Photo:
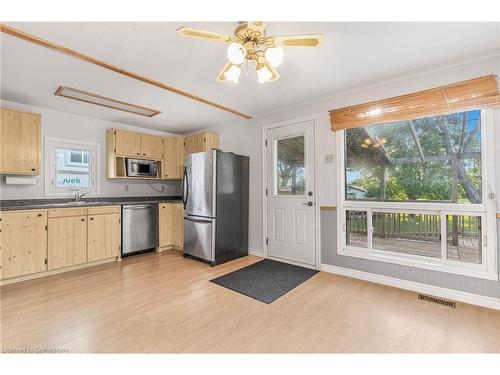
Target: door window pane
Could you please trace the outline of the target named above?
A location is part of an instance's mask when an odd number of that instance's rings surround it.
[[[91,151],[76,150],[61,148],[56,148],[56,170],[55,183],[58,188],[71,187],[90,188],[90,171]]]
[[[481,241],[482,237],[481,222],[481,217],[466,215],[446,215],[447,234],[446,245],[447,255],[447,259],[456,260],[471,263],[476,263],[480,264],[482,261],[482,246]]]
[[[441,258],[441,229],[440,216],[436,214],[385,213],[379,212],[374,212],[372,217],[373,233],[373,249],[382,250],[437,258]]]
[[[434,202],[477,204],[481,203],[482,178],[481,119],[481,110],[470,111],[403,121],[379,124],[345,130],[345,196],[347,200]]]
[[[303,135],[277,140],[276,143],[276,195],[305,195],[305,138]]]
[[[362,211],[346,210],[346,245],[351,246],[367,248],[368,241],[367,230],[367,211]]]

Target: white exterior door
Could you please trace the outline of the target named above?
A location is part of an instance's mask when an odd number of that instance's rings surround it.
[[[268,257],[281,259],[285,261],[297,262],[305,265],[316,266],[316,242],[315,235],[316,229],[315,210],[316,200],[315,196],[314,133],[314,121],[310,120],[290,125],[268,129],[266,133],[267,147],[267,251]]]

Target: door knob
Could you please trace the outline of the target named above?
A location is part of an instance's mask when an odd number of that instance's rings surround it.
[[[302,203],[304,206],[309,206],[309,207],[313,206],[313,202],[311,201]]]

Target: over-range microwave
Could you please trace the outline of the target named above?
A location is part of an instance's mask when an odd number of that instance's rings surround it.
[[[157,161],[152,160],[134,159],[130,158],[126,158],[126,171],[127,177],[154,177],[154,178],[158,177],[158,170]]]

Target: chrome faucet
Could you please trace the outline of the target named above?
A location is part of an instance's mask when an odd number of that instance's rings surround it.
[[[75,203],[79,203],[82,197],[89,193],[90,192],[86,192],[80,191],[80,189],[79,188],[75,194],[74,199],[75,199]]]

